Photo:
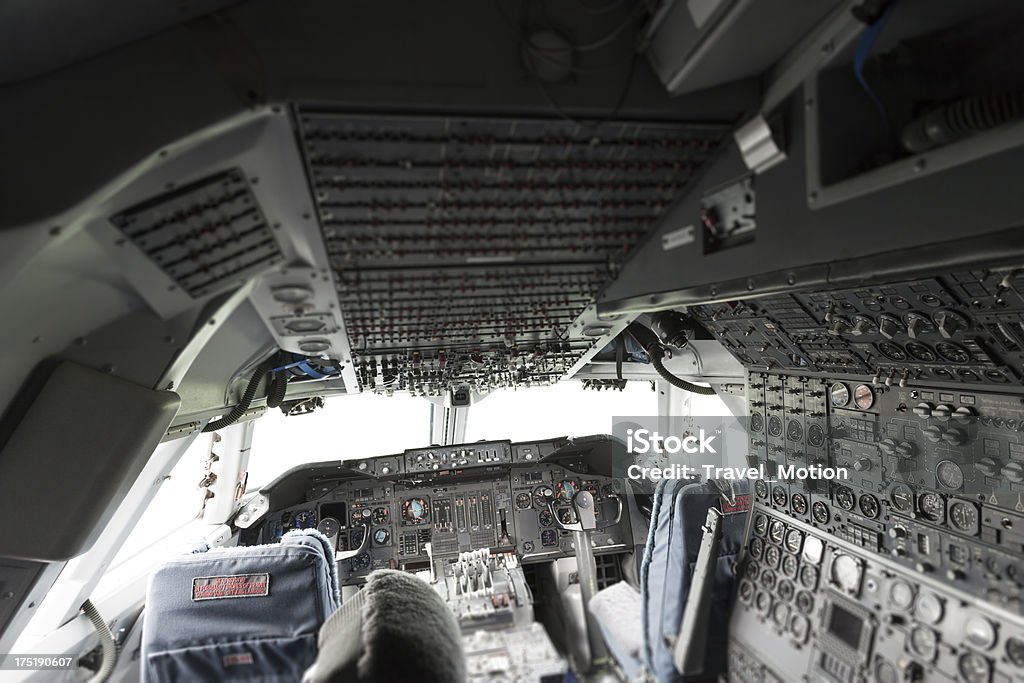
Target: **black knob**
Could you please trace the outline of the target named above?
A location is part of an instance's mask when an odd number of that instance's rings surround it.
[[[888,315],[883,315],[880,317],[879,328],[879,333],[884,337],[888,339],[892,339],[899,333],[902,326],[896,318]]]
[[[914,317],[908,324],[907,329],[908,336],[913,339],[917,339],[920,335],[926,331],[928,326],[924,320],[918,317]]]
[[[1002,470],[1003,476],[1015,483],[1019,483],[1024,482],[1024,465],[1018,462],[1010,462]]]
[[[966,327],[966,323],[963,317],[952,311],[943,310],[936,313],[934,317],[935,322],[938,329],[943,338],[950,339],[958,332]]]
[[[932,408],[931,404],[923,402],[914,407],[913,411],[916,416],[923,418],[929,418],[932,414]]]
[[[966,436],[962,430],[958,429],[951,429],[944,432],[941,437],[944,442],[954,446],[959,446],[966,440]]]
[[[1001,463],[996,459],[989,457],[979,459],[976,463],[976,469],[987,477],[995,477],[1001,472]]]

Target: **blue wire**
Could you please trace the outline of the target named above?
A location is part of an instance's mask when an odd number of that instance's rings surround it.
[[[879,18],[865,29],[861,35],[857,45],[853,65],[855,76],[865,92],[871,99],[882,118],[887,130],[891,135],[891,128],[887,112],[884,105],[868,83],[864,75],[864,66],[884,26],[891,14],[896,2],[892,0]]]

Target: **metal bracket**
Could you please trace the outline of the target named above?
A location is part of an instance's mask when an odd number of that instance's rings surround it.
[[[776,141],[772,130],[764,116],[759,114],[740,127],[734,132],[734,136],[745,164],[754,174],[759,174],[786,160],[787,156]]]

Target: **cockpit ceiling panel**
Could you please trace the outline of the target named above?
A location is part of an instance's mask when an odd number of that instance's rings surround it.
[[[172,280],[175,286],[197,299],[226,290],[243,282],[250,276],[284,259],[283,254],[241,169],[232,169],[200,180],[126,209],[111,217],[110,222]]]
[[[725,128],[666,123],[608,122],[586,125],[564,120],[402,116],[358,116],[299,109],[300,133],[326,247],[335,273],[339,301],[356,357],[390,356],[391,369],[425,353],[445,367],[454,350],[474,355],[480,367],[494,355],[536,354],[558,344],[559,354],[571,347],[567,368],[592,344],[570,326],[613,276],[624,256],[652,228],[725,135]]]

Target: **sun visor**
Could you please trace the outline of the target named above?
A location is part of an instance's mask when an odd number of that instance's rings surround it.
[[[0,556],[42,561],[63,561],[87,551],[129,489],[174,418],[180,404],[180,397],[172,392],[153,390],[73,362],[46,362],[34,371],[0,423],[0,518],[12,521],[0,537]]]

